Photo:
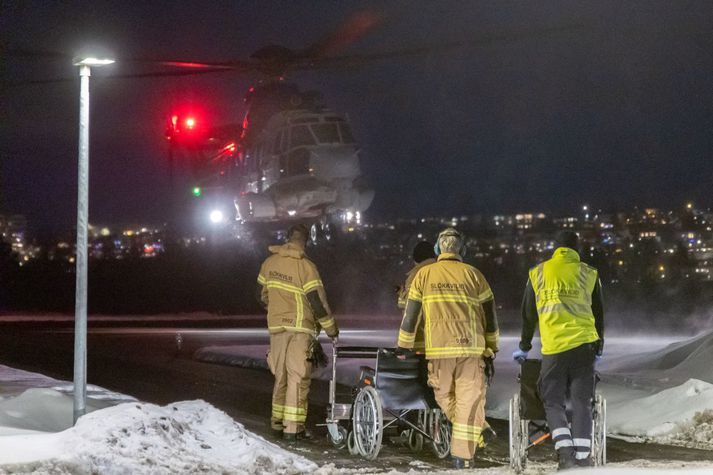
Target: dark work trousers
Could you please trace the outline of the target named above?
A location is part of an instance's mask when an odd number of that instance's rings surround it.
[[[540,395],[543,400],[548,424],[557,450],[567,447],[574,447],[576,459],[586,459],[591,453],[592,410],[595,386],[594,373],[595,351],[594,345],[590,343],[557,354],[543,355],[539,384]],[[571,431],[568,423],[565,410],[566,397],[569,393],[572,412]]]

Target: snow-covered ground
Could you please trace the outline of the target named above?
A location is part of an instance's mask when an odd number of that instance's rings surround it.
[[[71,384],[38,374],[0,366],[0,473],[164,474],[175,473],[283,473],[287,474],[314,473],[320,475],[368,473],[365,469],[344,469],[331,464],[320,467],[306,458],[283,449],[246,430],[242,425],[204,401],[187,401],[158,406],[137,401],[133,398],[94,386],[88,388],[88,414],[71,428],[72,401]],[[599,368],[603,378],[599,388],[609,402],[608,422],[611,434],[635,440],[647,440],[705,448],[713,448],[713,337],[712,333],[689,339],[645,336],[608,339],[605,357]],[[516,376],[518,367],[508,358],[518,340],[513,336],[505,336],[502,341],[495,382],[489,390],[488,413],[503,418],[509,397],[517,390]],[[647,473],[713,473],[713,464],[705,462],[653,462],[642,460],[610,465],[594,472],[602,474]],[[199,359],[264,368],[265,343],[239,346],[202,348],[195,354]],[[347,345],[393,346],[392,337],[382,330],[345,330],[340,341]],[[340,383],[351,384],[362,361],[339,361],[338,370]],[[550,463],[531,463],[525,473],[535,475],[551,473],[555,467]],[[508,467],[476,470],[483,474],[510,474]],[[234,329],[235,333],[250,332],[250,342],[261,341],[256,329]],[[328,368],[315,372],[315,377],[326,380],[332,371]],[[412,473],[423,473],[424,468],[414,462]],[[530,356],[538,357],[537,347]],[[458,473],[446,470],[438,474]]]
[[[106,474],[243,473],[310,473],[317,469],[317,465],[300,456],[284,450],[247,431],[242,425],[204,401],[179,402],[162,407],[137,401],[132,397],[117,393],[93,385],[88,386],[88,413],[72,428],[73,401],[71,384],[41,375],[0,365],[0,473]]]
[[[623,437],[630,440],[649,441],[713,449],[713,332],[692,338],[652,336],[636,336],[608,338],[604,358],[597,366],[603,379],[597,386],[608,402],[608,427],[610,435]],[[502,336],[500,357],[496,361],[496,376],[493,384],[488,390],[487,412],[490,417],[506,419],[509,400],[518,389],[517,382],[518,367],[509,357],[520,339],[516,336]],[[267,368],[265,358],[267,348],[265,344],[235,346],[215,346],[199,349],[194,356],[200,360],[251,367]],[[346,330],[340,338],[340,344],[393,347],[393,337],[377,330]],[[338,361],[338,382],[351,385],[358,377],[359,365],[369,364],[363,360]],[[331,378],[331,367],[315,371],[313,378],[326,379]],[[540,357],[538,342],[536,338],[530,357]],[[332,349],[325,343],[325,351]]]

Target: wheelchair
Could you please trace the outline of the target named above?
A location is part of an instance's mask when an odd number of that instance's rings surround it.
[[[351,346],[339,347],[334,344],[332,352],[332,372],[329,388],[329,403],[326,422],[328,437],[334,446],[340,448],[347,447],[351,455],[359,455],[368,460],[373,460],[378,456],[387,431],[395,432],[414,453],[420,452],[427,445],[440,460],[450,454],[451,425],[438,407],[431,388],[427,384],[426,360],[416,355],[410,355],[404,359],[399,359],[393,349]],[[374,359],[374,367],[361,366],[359,379],[346,397],[337,394],[337,362],[341,359]]]
[[[547,427],[544,406],[537,389],[541,366],[541,359],[527,359],[521,363],[518,378],[520,389],[509,402],[509,453],[510,467],[518,473],[524,470],[527,462],[528,450],[542,443],[551,436]],[[606,401],[601,394],[595,392],[595,397],[593,401],[592,414],[593,419],[591,455],[594,466],[602,466],[606,464]],[[599,378],[595,374],[595,385]]]

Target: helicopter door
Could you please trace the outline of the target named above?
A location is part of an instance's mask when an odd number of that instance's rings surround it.
[[[310,174],[310,147],[316,145],[315,139],[308,126],[303,125],[292,126],[290,140],[290,149],[288,157],[288,167],[287,172],[288,176],[305,175]]]

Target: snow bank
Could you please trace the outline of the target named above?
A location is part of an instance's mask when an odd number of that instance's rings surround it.
[[[691,378],[685,383],[679,386],[663,390],[653,395],[609,405],[608,411],[608,425],[611,432],[632,436],[655,437],[668,435],[679,430],[688,421],[692,420],[696,413],[709,409],[713,409],[713,384]]]
[[[284,450],[247,431],[243,426],[206,402],[198,400],[171,404],[162,407],[143,403],[126,403],[93,412],[81,418],[75,427],[57,434],[7,436],[0,438],[0,469],[12,473],[36,471],[58,473],[145,474],[199,473],[220,473],[243,474],[276,473],[293,474],[312,472],[318,468],[314,463]]]
[[[650,382],[672,385],[680,384],[691,378],[713,383],[713,339],[713,331],[711,331],[683,341],[672,343],[662,349],[633,355],[627,355],[614,359],[607,367],[607,371],[620,375],[628,375],[639,383]]]

